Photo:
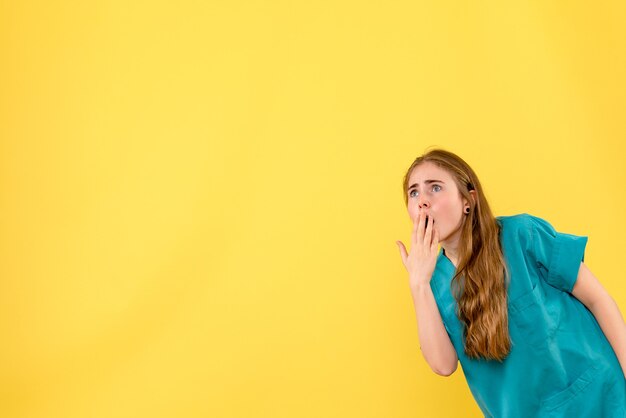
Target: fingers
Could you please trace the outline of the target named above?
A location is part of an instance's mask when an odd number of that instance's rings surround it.
[[[414,223],[412,231],[411,242],[412,245],[417,244],[418,240],[418,230],[420,215],[418,212],[418,214],[414,220]]]
[[[430,217],[426,220],[426,227],[425,225],[426,230],[424,236],[424,245],[430,247],[432,240],[433,219]]]
[[[423,243],[424,239],[424,230],[425,228],[424,223],[425,219],[425,215],[421,213],[418,213],[418,215],[416,219],[417,226],[416,235],[417,233],[416,239],[417,239],[416,243]]]
[[[437,229],[435,229],[434,232],[433,236],[433,240],[431,244],[431,248],[433,251],[437,251],[437,249],[439,242],[439,233]]]

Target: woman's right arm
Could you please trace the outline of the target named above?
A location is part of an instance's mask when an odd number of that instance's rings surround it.
[[[420,348],[423,356],[433,371],[439,375],[448,376],[456,371],[458,364],[458,357],[444,326],[439,310],[436,304],[434,296],[429,284],[427,283],[411,287],[411,291],[415,308],[417,319]]]
[[[401,241],[397,241],[403,263],[409,274],[410,287],[416,311],[420,348],[426,361],[434,372],[440,375],[448,376],[456,370],[458,363],[458,357],[445,328],[430,286],[430,281],[437,262],[439,235],[438,230],[433,227],[434,220],[425,221],[426,215],[419,212],[415,219],[411,239],[411,250],[409,254]]]

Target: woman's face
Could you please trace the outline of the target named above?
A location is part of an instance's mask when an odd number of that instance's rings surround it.
[[[409,178],[407,194],[408,198],[408,210],[410,218],[414,222],[419,213],[424,213],[431,219],[435,221],[433,226],[439,233],[440,244],[459,234],[465,216],[464,209],[467,205],[467,200],[462,197],[451,175],[445,170],[430,162],[424,162],[414,168]]]

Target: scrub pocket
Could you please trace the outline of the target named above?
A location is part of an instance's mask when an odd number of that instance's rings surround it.
[[[513,343],[526,345],[535,348],[544,348],[548,346],[555,333],[559,323],[558,312],[554,307],[546,303],[546,299],[543,288],[537,283],[535,283],[533,289],[529,292],[517,298],[509,303],[509,310],[510,322],[515,327],[516,341]]]
[[[619,410],[620,405],[603,405],[602,403],[606,401],[610,402],[610,385],[601,379],[601,367],[593,364],[584,371],[570,384],[564,389],[548,397],[541,402],[542,410],[546,413],[545,417],[555,418],[572,416],[573,417],[623,417],[623,407]]]

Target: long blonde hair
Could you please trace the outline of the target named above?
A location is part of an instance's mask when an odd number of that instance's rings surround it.
[[[451,283],[452,293],[457,302],[457,316],[465,326],[465,353],[470,358],[481,358],[503,361],[510,352],[511,344],[508,327],[507,289],[510,278],[501,248],[499,238],[500,226],[491,211],[478,178],[470,166],[457,155],[442,149],[433,149],[415,159],[405,174],[403,182],[403,197],[408,208],[407,188],[410,175],[414,168],[423,163],[428,161],[447,171],[453,178],[462,197],[470,201],[470,211],[462,226],[458,257],[458,266]],[[476,200],[473,200],[470,194],[471,189],[476,191]]]

